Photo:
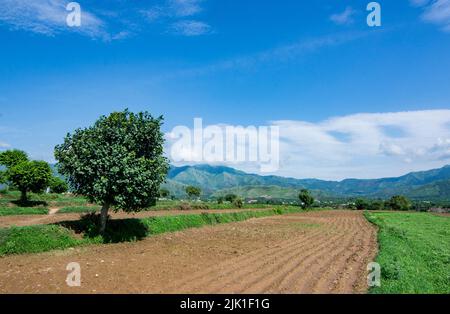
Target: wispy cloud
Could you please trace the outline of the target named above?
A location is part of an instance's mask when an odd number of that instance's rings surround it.
[[[410,0],[411,4],[414,6],[423,8],[423,13],[421,17],[425,22],[431,23],[439,26],[442,30],[446,32],[450,32],[450,0]]]
[[[92,13],[86,10],[82,9],[82,25],[79,27],[68,27],[66,23],[66,18],[69,12],[66,9],[67,1],[61,0],[1,0],[0,23],[8,25],[10,28],[29,31],[46,35],[53,36],[64,31],[74,31],[93,38],[105,38],[107,35],[103,21]]]
[[[352,7],[348,6],[343,12],[339,13],[333,14],[330,16],[330,20],[336,24],[341,25],[345,25],[353,23],[353,16],[354,16],[356,12]]]
[[[367,36],[370,32],[346,32],[336,34],[326,35],[321,37],[304,39],[299,41],[247,55],[239,56],[198,67],[184,69],[165,74],[161,76],[155,77],[155,80],[160,80],[206,75],[221,71],[227,71],[237,69],[250,69],[262,64],[281,63],[293,61],[320,50],[329,47],[338,46]]]
[[[183,20],[185,21],[180,21],[173,24],[171,28],[172,32],[178,34],[186,36],[197,36],[207,34],[211,32],[211,27],[207,24],[203,22],[199,21],[191,20]]]
[[[150,22],[154,22],[164,20],[169,23],[169,33],[187,36],[198,36],[211,33],[211,26],[205,22],[191,18],[203,11],[202,4],[203,0],[167,0],[161,5],[157,5],[145,10],[141,10],[141,14]],[[192,19],[185,19],[190,18]]]
[[[10,148],[11,146],[10,144],[2,141],[0,141],[0,149]]]

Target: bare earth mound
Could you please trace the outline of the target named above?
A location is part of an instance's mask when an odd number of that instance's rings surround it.
[[[377,249],[375,228],[365,220],[361,212],[349,211],[324,211],[254,219],[243,222],[194,229],[152,237],[136,243],[129,243],[93,246],[57,252],[0,258],[0,293],[22,292],[105,293],[336,293],[363,293],[367,290],[366,281],[366,265],[373,260]],[[65,282],[67,276],[66,265],[71,262],[78,262],[81,266],[81,287],[68,287]]]

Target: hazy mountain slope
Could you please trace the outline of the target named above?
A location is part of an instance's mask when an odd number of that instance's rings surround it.
[[[296,197],[299,189],[304,188],[316,191],[317,194],[328,197],[355,197],[359,196],[372,197],[386,197],[398,194],[405,194],[418,198],[431,197],[440,199],[449,197],[448,186],[445,181],[450,179],[450,165],[442,168],[426,171],[410,173],[400,177],[364,180],[356,179],[347,179],[339,182],[313,179],[298,179],[273,176],[262,176],[254,174],[249,174],[229,167],[204,165],[195,165],[197,166],[172,167],[168,176],[168,182],[177,183],[179,188],[188,185],[201,187],[205,195],[212,195],[216,196],[224,193],[233,192],[244,197],[256,197],[266,195],[273,197],[286,198]]]

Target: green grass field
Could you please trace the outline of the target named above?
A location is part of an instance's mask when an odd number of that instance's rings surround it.
[[[380,250],[376,261],[381,265],[381,287],[372,288],[370,293],[450,293],[450,217],[439,216],[430,213],[394,212],[365,212],[367,219],[379,227],[378,241]]]

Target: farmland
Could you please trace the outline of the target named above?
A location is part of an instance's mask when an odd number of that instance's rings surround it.
[[[131,293],[419,293],[449,293],[450,216],[428,213],[381,211],[335,210],[328,208],[316,208],[307,210],[291,205],[243,204],[243,208],[236,208],[230,202],[162,200],[152,207],[139,213],[113,212],[105,235],[98,234],[96,218],[91,214],[99,211],[100,207],[79,196],[54,194],[30,194],[29,207],[20,207],[16,202],[18,192],[3,192],[0,196],[2,207],[0,221],[0,268],[4,270],[0,276],[0,292]],[[65,282],[67,274],[65,266],[74,261],[81,264],[83,274],[81,287],[68,287]],[[371,287],[366,284],[367,264],[374,261],[381,265],[381,287]]]
[[[0,292],[75,292],[82,293],[105,292],[117,293],[124,292],[172,293],[191,292],[197,293],[238,292],[332,292],[366,293],[365,266],[376,255],[376,229],[365,220],[361,212],[352,211],[315,211],[272,216],[186,230],[173,233],[164,233],[146,238],[136,243],[122,243],[110,245],[99,244],[87,247],[76,247],[68,250],[28,255],[14,255],[0,258],[0,268],[7,270],[0,275]],[[66,274],[65,266],[74,260],[81,264],[83,275],[81,288],[70,288],[65,283]]]

